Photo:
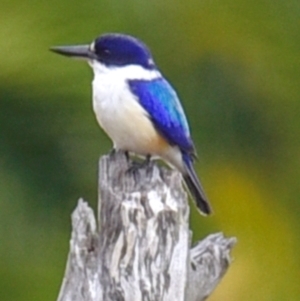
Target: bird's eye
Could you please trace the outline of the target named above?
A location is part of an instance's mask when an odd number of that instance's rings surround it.
[[[103,47],[99,47],[99,44],[97,47],[97,44],[91,44],[91,46],[90,50],[95,53],[98,57],[98,58],[109,57],[111,53],[111,51],[107,48]]]

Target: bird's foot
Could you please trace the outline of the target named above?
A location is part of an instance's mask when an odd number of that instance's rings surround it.
[[[130,161],[130,156],[128,151],[124,151],[124,152],[126,159],[127,163],[131,162]]]
[[[112,148],[109,153],[109,155],[108,153],[109,157],[114,157],[116,155],[117,151],[115,148]]]
[[[129,153],[128,151],[120,150],[115,149],[117,148],[112,148],[109,153],[109,156],[113,158],[118,154],[124,154],[125,157],[128,164],[130,162],[130,158]]]
[[[144,168],[148,171],[149,170],[153,167],[153,161],[151,159],[151,155],[147,155],[145,160],[141,162],[132,161],[131,164],[132,165],[128,168],[127,173],[131,173],[136,174],[139,170]]]

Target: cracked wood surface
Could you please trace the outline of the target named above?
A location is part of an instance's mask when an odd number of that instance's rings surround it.
[[[93,211],[84,200],[79,200],[77,207],[72,215],[72,235],[70,243],[70,249],[64,278],[57,301],[114,301],[157,300],[199,301],[204,300],[210,295],[225,273],[231,261],[229,253],[235,242],[235,238],[226,238],[220,233],[211,235],[190,248],[189,211],[186,194],[182,188],[181,176],[178,172],[153,164],[139,168],[135,168],[131,173],[127,171],[132,165],[121,152],[113,155],[105,156],[100,159],[99,187],[99,198],[97,214],[97,223]]]

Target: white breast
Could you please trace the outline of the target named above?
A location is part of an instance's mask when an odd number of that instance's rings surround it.
[[[149,118],[147,113],[132,94],[129,89],[126,79],[141,78],[152,79],[160,76],[158,71],[149,72],[138,66],[129,66],[112,70],[99,65],[93,67],[95,74],[93,85],[93,108],[97,119],[100,125],[113,141],[115,148],[131,151],[141,155],[152,154],[159,154],[164,146],[164,139],[158,134]]]

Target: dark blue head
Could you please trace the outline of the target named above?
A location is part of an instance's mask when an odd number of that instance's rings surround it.
[[[96,60],[107,66],[115,66],[138,65],[142,66],[147,69],[154,69],[155,67],[150,51],[146,45],[137,39],[133,37],[127,35],[119,34],[106,34],[97,38],[92,44],[90,49],[95,55]]]
[[[52,47],[51,50],[55,52],[63,55],[91,60],[96,60],[107,66],[117,66],[119,67],[129,65],[139,65],[147,69],[154,69],[156,68],[151,55],[150,51],[146,45],[137,39],[133,37],[121,34],[105,34],[95,39],[95,41],[90,45],[66,46],[62,46]]]

